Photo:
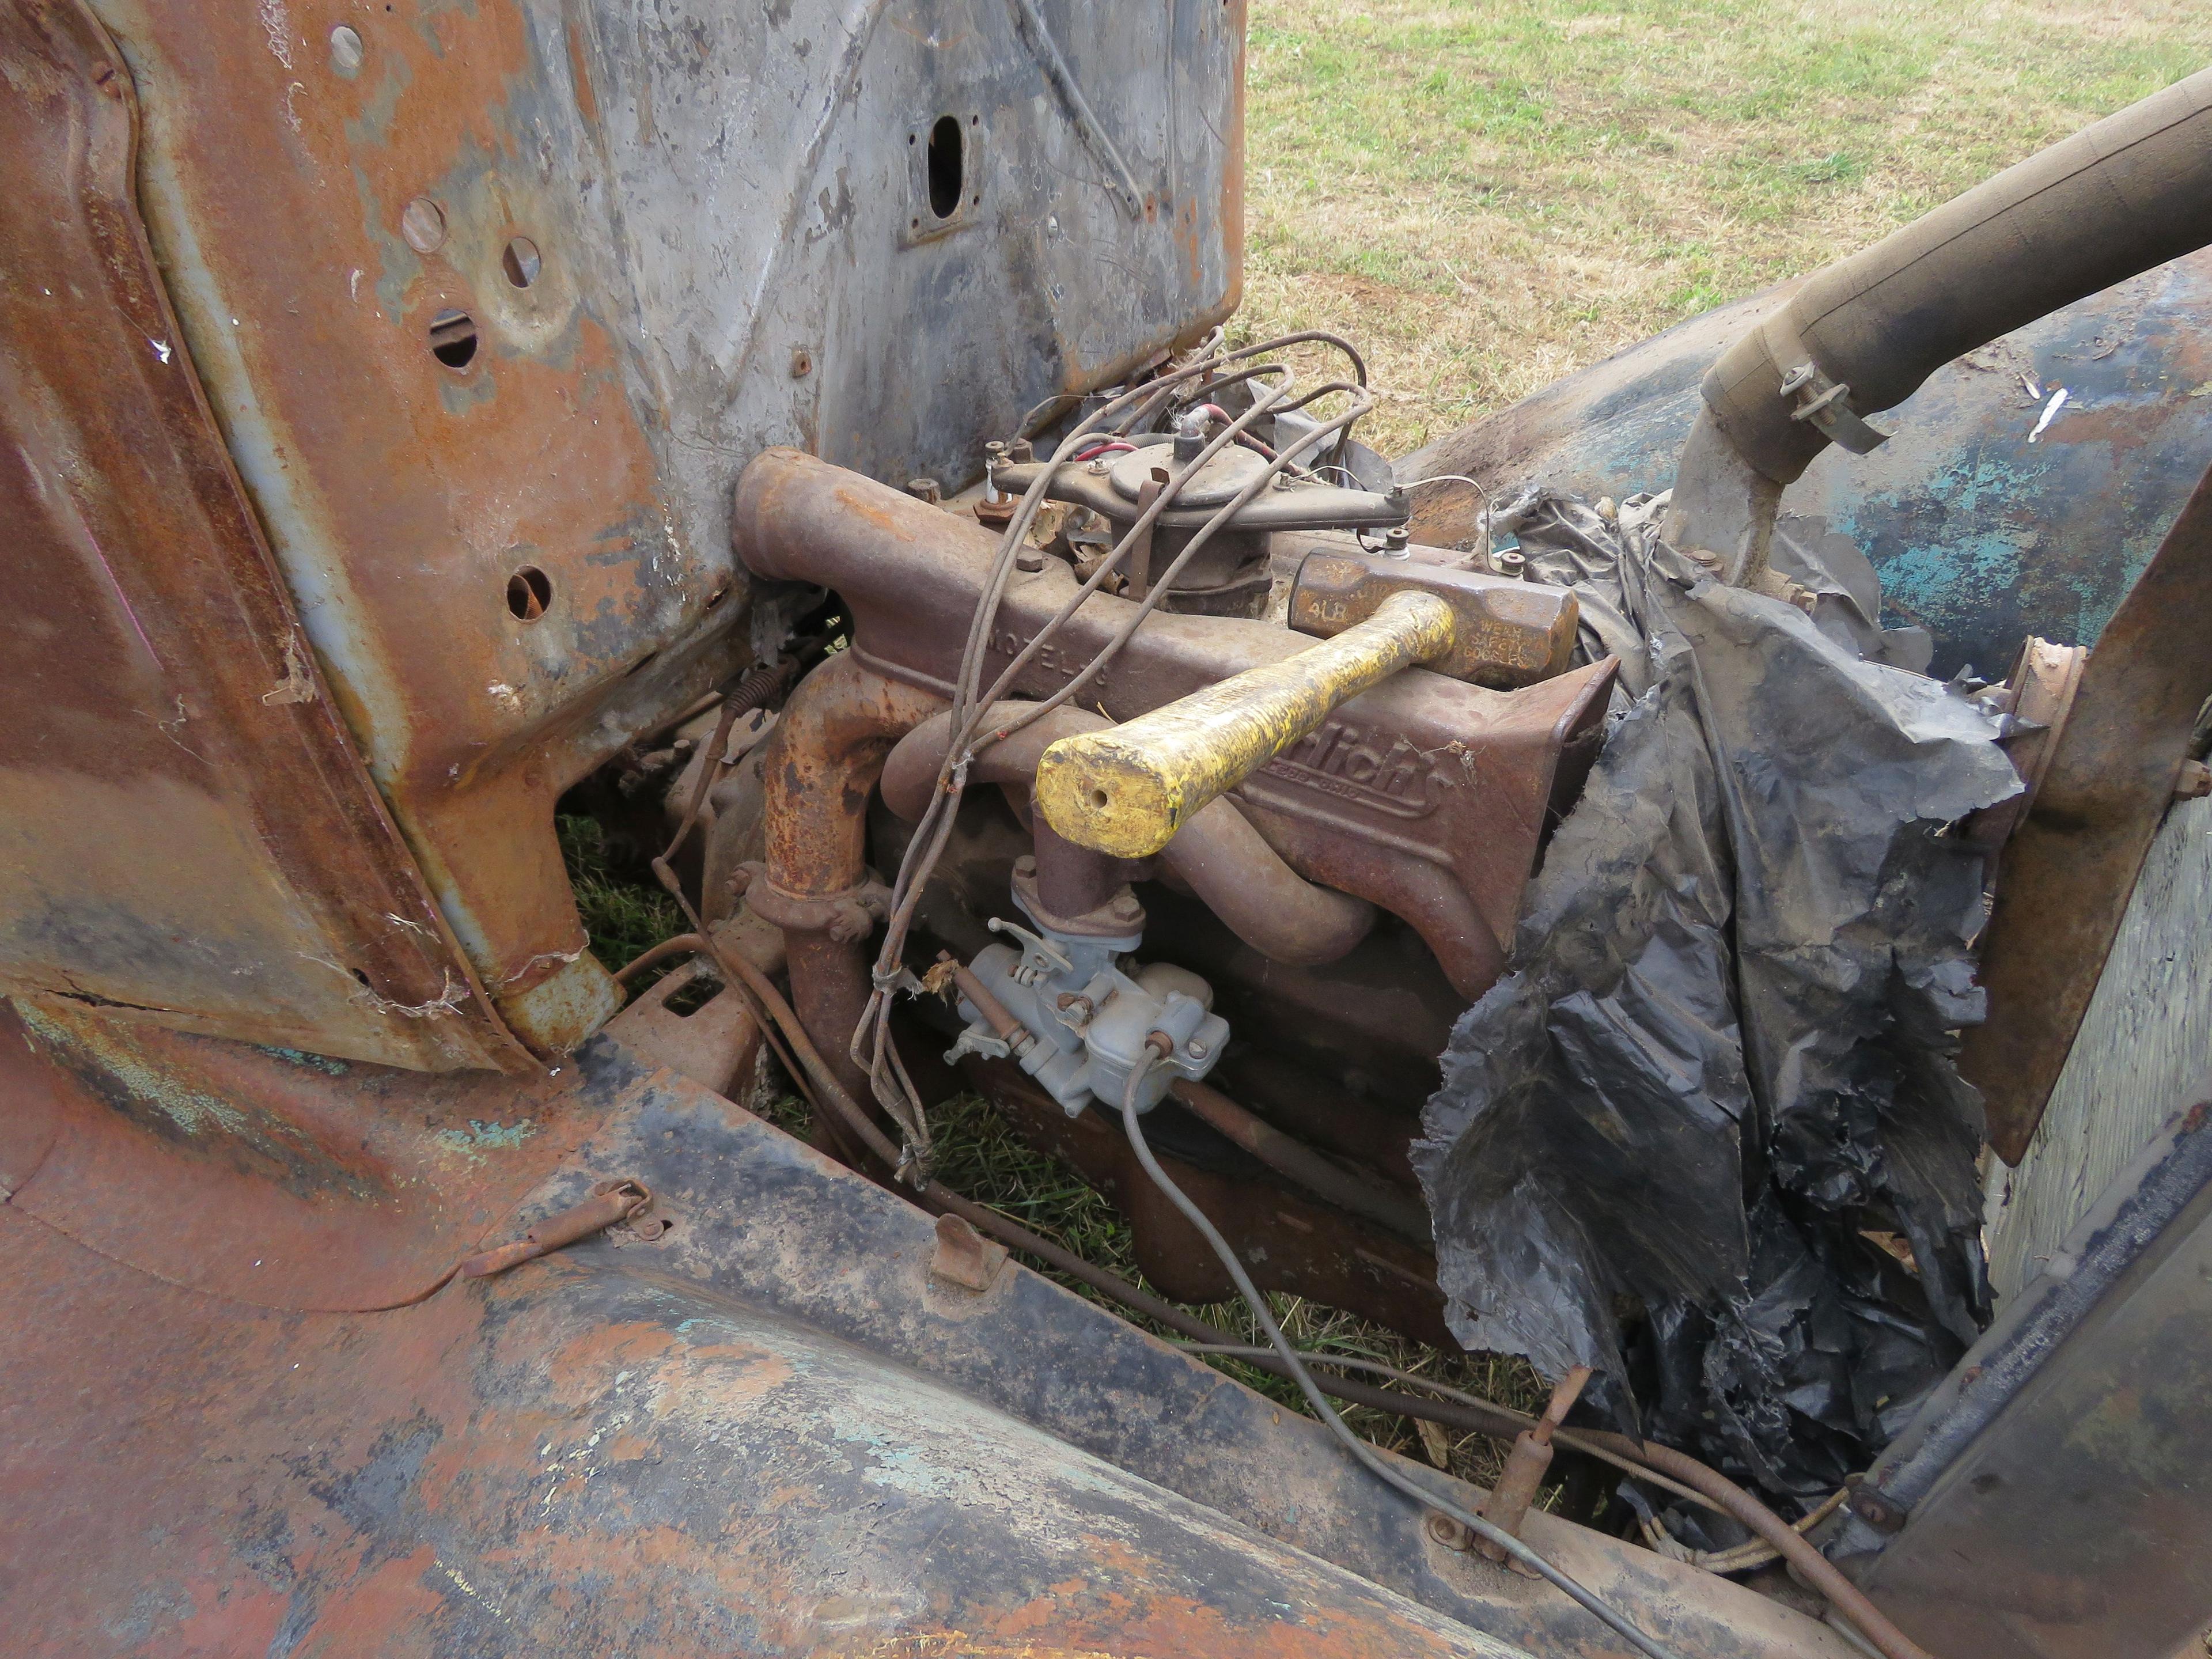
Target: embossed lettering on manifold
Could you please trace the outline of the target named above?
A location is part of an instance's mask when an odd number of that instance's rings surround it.
[[[1401,734],[1365,732],[1344,721],[1329,721],[1289,748],[1262,769],[1262,775],[1329,794],[1403,818],[1420,818],[1433,813],[1455,781],[1448,771]],[[1386,746],[1377,746],[1386,735],[1390,740]]]

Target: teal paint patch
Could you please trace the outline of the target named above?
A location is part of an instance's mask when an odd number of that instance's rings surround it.
[[[257,1141],[254,1124],[235,1105],[171,1079],[119,1044],[96,1045],[86,1040],[86,1034],[52,1018],[37,1006],[21,1003],[17,1012],[27,1030],[79,1066],[108,1076],[136,1102],[158,1113],[185,1134],[195,1137],[216,1131]]]
[[[436,1132],[430,1139],[443,1152],[480,1162],[488,1152],[519,1149],[536,1127],[531,1120],[522,1120],[511,1126],[471,1119],[466,1129],[447,1129]]]
[[[1996,604],[2021,582],[2022,547],[2002,528],[1992,527],[1955,536],[1943,547],[1914,546],[1890,558],[1880,567],[1886,608],[1936,625]]]
[[[325,1056],[309,1054],[295,1048],[256,1045],[262,1052],[295,1065],[315,1070],[334,1078],[347,1075],[350,1068],[347,1062]]]

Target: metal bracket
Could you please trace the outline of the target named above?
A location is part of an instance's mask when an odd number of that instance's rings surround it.
[[[1797,406],[1790,413],[1791,421],[1809,422],[1832,441],[1854,453],[1866,454],[1887,441],[1888,434],[1877,431],[1849,406],[1849,385],[1833,381],[1817,365],[1808,361],[1788,371],[1779,386],[1781,396],[1796,400]]]
[[[1006,1247],[981,1237],[966,1220],[952,1213],[939,1214],[935,1224],[936,1240],[928,1270],[931,1279],[979,1294],[988,1290],[1010,1255]]]
[[[462,1278],[477,1279],[492,1276],[576,1243],[617,1224],[634,1220],[654,1201],[651,1189],[635,1179],[623,1178],[597,1182],[589,1199],[545,1218],[532,1227],[521,1240],[472,1255],[460,1263],[458,1271]]]
[[[957,1066],[963,1056],[973,1054],[983,1058],[1001,1059],[1009,1057],[1012,1052],[1010,1045],[1005,1041],[975,1026],[964,1027],[953,1046],[944,1053],[944,1060],[947,1066]]]

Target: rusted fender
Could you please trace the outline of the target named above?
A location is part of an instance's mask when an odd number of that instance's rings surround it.
[[[25,1656],[283,1652],[396,1656],[975,1654],[1214,1655],[1224,1659],[1397,1659],[1455,1654],[1509,1659],[1516,1650],[1206,1514],[1198,1506],[835,1339],[690,1287],[562,1257],[496,1279],[456,1284],[420,1309],[367,1318],[282,1318],[176,1292],[76,1248],[37,1222],[0,1211],[11,1263],[47,1288],[65,1286],[5,1358],[10,1651]]]
[[[567,1209],[604,1178],[631,1174],[654,1192],[658,1237],[622,1229],[386,1314],[286,1313],[185,1290],[77,1245],[16,1205],[0,1205],[9,1271],[0,1293],[0,1532],[11,1655],[367,1654],[903,1655],[1616,1655],[1618,1642],[1558,1595],[1426,1540],[1419,1510],[1352,1466],[1322,1430],[1021,1267],[1002,1267],[981,1293],[930,1276],[938,1239],[930,1216],[694,1085],[639,1067],[605,1038],[580,1058],[619,1097],[589,1140],[517,1208],[520,1225]],[[1841,1640],[1802,1616],[1683,1565],[1533,1515],[1529,1536],[1602,1591],[1638,1608],[1686,1659],[1848,1659]]]

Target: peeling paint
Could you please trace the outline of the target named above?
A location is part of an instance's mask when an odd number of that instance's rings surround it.
[[[471,1119],[465,1129],[449,1128],[435,1132],[430,1139],[444,1152],[479,1163],[489,1151],[519,1149],[537,1126],[526,1118],[511,1125]]]

